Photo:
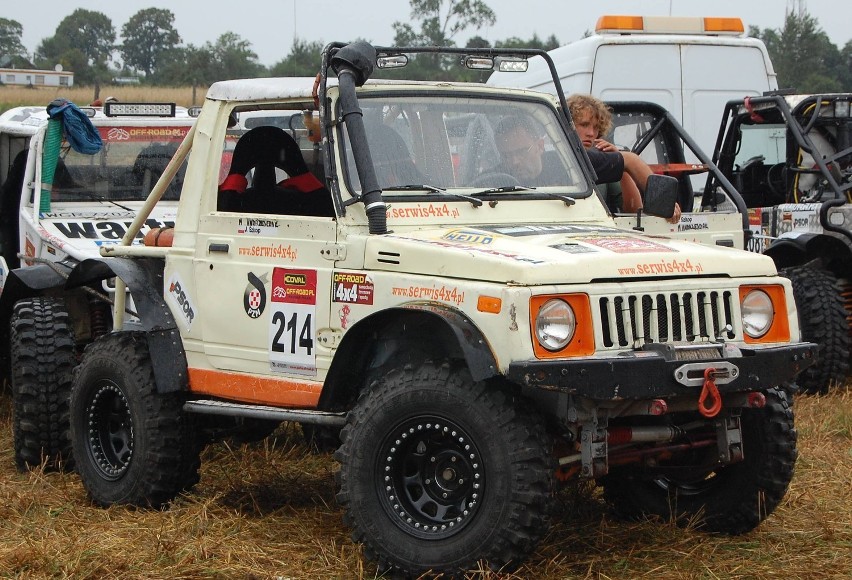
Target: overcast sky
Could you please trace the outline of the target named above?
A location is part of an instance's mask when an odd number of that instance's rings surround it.
[[[122,27],[133,14],[147,7],[167,8],[175,14],[174,25],[184,43],[199,46],[216,40],[221,34],[230,31],[249,41],[261,64],[270,66],[288,55],[295,35],[306,41],[346,41],[362,38],[379,45],[390,45],[393,40],[393,22],[410,22],[410,6],[407,0],[191,0],[147,1],[127,0],[42,0],[32,3],[22,0],[5,0],[0,16],[18,21],[23,27],[23,43],[31,54],[43,38],[53,35],[59,22],[80,6],[109,16],[119,36]],[[515,36],[526,40],[535,33],[543,39],[553,34],[563,44],[582,37],[586,30],[592,30],[598,17],[604,14],[626,14],[692,16],[737,16],[743,19],[746,29],[750,26],[778,29],[783,27],[786,6],[803,4],[836,46],[842,48],[852,37],[852,1],[843,0],[484,0],[496,13],[497,20],[494,25],[477,31],[466,30],[454,40],[462,47],[468,38],[477,34],[493,42]]]

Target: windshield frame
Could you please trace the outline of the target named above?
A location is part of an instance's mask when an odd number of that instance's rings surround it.
[[[397,184],[398,190],[391,192],[383,190],[383,200],[398,202],[419,202],[431,200],[445,192],[447,201],[466,202],[464,196],[475,196],[486,201],[494,199],[505,200],[532,200],[553,199],[555,194],[581,199],[594,195],[593,179],[588,170],[588,162],[577,155],[578,139],[571,139],[572,133],[566,125],[561,110],[551,101],[552,97],[543,98],[518,94],[507,100],[505,94],[491,90],[466,89],[455,86],[450,92],[446,88],[419,84],[415,87],[393,87],[366,85],[358,94],[359,103],[364,114],[365,126],[369,127],[371,119],[375,120],[376,111],[387,108],[400,101],[404,108],[423,107],[417,114],[422,114],[430,103],[436,104],[445,99],[453,100],[449,107],[459,110],[470,109],[469,115],[475,115],[476,102],[494,109],[519,110],[535,113],[550,147],[547,152],[556,155],[566,173],[566,183],[557,185],[531,186],[521,181],[514,183],[457,184],[444,181],[436,183],[424,178],[421,183]],[[337,123],[335,155],[340,161],[344,178],[340,192],[344,207],[361,201],[360,185],[352,158],[351,148],[344,123]],[[400,134],[412,155],[410,135]],[[422,185],[422,188],[399,189],[407,185]],[[336,103],[336,116],[340,118],[340,104]],[[374,146],[370,144],[371,154],[375,166]],[[444,112],[444,129],[449,133]],[[386,101],[380,106],[371,106],[380,101]],[[454,171],[453,180],[459,176]],[[569,184],[569,174],[574,181]],[[479,113],[481,119],[486,113]]]

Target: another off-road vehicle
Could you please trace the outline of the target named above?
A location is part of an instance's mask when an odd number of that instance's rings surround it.
[[[33,288],[53,285],[84,259],[99,256],[100,247],[119,243],[151,190],[194,122],[186,109],[170,103],[130,103],[108,102],[104,107],[74,107],[100,141],[96,152],[74,150],[75,133],[84,129],[55,111],[71,106],[61,99],[47,107],[16,107],[0,115],[0,290],[10,268],[22,268],[17,275]],[[15,457],[19,468],[45,465],[49,470],[68,463],[70,452],[66,420],[56,421],[66,413],[72,372],[83,346],[111,329],[111,308],[103,297],[113,294],[112,282],[107,280],[84,291],[45,294],[7,304],[0,318],[0,362],[13,394]],[[183,174],[182,169],[147,219],[135,242],[141,243],[144,230],[173,225]],[[45,264],[45,268],[28,268],[36,264]]]
[[[788,395],[796,375],[813,361],[815,346],[801,341],[791,284],[766,256],[620,228],[594,192],[592,167],[558,95],[464,83],[371,80],[372,72],[440,51],[471,68],[520,69],[536,51],[378,48],[361,42],[325,47],[319,79],[275,78],[219,82],[210,87],[201,114],[122,240],[133,241],[185,157],[189,157],[174,228],[146,235],[148,245],[111,245],[74,268],[67,281],[36,287],[17,271],[11,273],[0,307],[37,293],[66,293],[116,278],[113,330],[87,347],[75,375],[70,400],[70,431],[76,467],[93,502],[161,507],[198,482],[201,447],[236,418],[261,432],[281,421],[294,421],[339,438],[338,499],[366,555],[392,574],[455,573],[486,564],[502,571],[518,565],[545,534],[556,484],[579,478],[597,480],[615,511],[628,518],[654,514],[732,535],[753,529],[776,508],[788,488],[796,458],[796,433]],[[506,173],[505,155],[545,155],[557,182],[535,186]],[[495,137],[518,119],[535,135],[533,146],[499,154]],[[674,209],[670,176],[650,179],[645,206],[664,216]],[[133,316],[125,313],[124,285],[132,294]],[[643,224],[664,223],[663,217],[643,216]]]
[[[852,156],[852,94],[799,95],[772,93],[764,96],[729,102],[726,106],[714,156],[720,170],[736,186],[745,200],[753,233],[747,249],[767,254],[792,282],[804,338],[820,345],[819,361],[799,377],[799,385],[807,392],[826,392],[834,385],[844,386],[848,378],[852,321]],[[710,175],[706,191],[714,191],[719,184],[715,175]]]

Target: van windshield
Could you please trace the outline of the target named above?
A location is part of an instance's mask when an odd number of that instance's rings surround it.
[[[554,109],[541,102],[531,101],[510,101],[469,96],[436,95],[410,96],[362,96],[360,101],[367,138],[380,187],[386,192],[416,190],[416,186],[446,189],[466,189],[473,193],[487,188],[505,188],[514,192],[539,190],[578,197],[590,194],[590,187],[571,148]],[[350,191],[357,195],[361,190],[348,137],[343,126],[347,178]]]

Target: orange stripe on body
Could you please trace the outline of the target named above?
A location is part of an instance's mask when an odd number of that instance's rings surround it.
[[[322,388],[322,382],[303,382],[280,378],[263,377],[249,374],[205,369],[189,368],[189,391],[198,394],[204,394],[230,400],[274,406],[281,406],[305,408],[316,408]]]

